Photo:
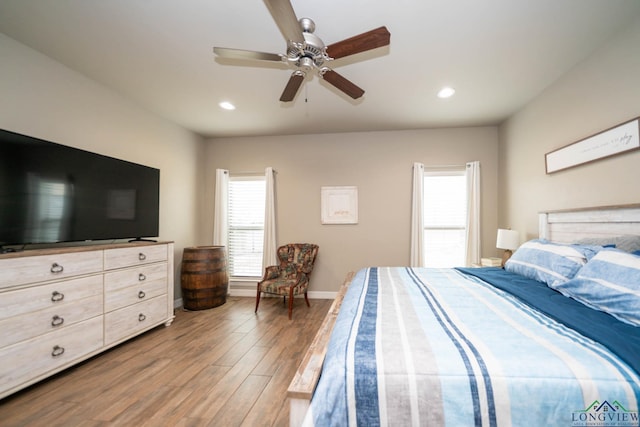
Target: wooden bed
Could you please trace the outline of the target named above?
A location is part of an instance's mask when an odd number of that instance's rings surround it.
[[[320,328],[306,353],[287,391],[287,396],[290,400],[290,426],[300,426],[304,417],[308,409],[314,391],[320,376],[330,336],[346,292],[355,272],[349,272],[344,281]]]
[[[539,215],[539,237],[554,241],[566,243],[577,241],[583,238],[620,236],[618,235],[640,235],[640,203],[631,205],[609,206],[593,208],[585,208],[570,210],[562,210],[542,212]]]
[[[640,235],[640,204],[613,206],[542,212],[539,215],[539,232],[540,238],[561,242],[573,242],[584,238],[618,236],[626,234]],[[310,406],[312,396],[320,378],[328,343],[345,295],[354,276],[352,271],[347,276],[319,331],[304,358],[289,387],[287,396],[290,400],[290,425],[295,426],[302,425],[303,420]]]

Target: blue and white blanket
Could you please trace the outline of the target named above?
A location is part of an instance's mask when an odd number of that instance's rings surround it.
[[[318,426],[376,426],[380,425],[415,426],[637,426],[640,395],[640,375],[607,348],[549,317],[516,297],[477,278],[452,269],[385,268],[377,267],[360,270],[350,285],[334,327],[320,380],[314,394],[305,423]]]

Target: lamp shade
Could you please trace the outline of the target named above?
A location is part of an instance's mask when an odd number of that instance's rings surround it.
[[[499,249],[511,250],[515,250],[519,245],[519,234],[517,231],[505,229],[498,229],[497,236],[496,247]]]

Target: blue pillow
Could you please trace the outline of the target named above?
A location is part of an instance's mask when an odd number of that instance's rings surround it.
[[[598,246],[573,245],[553,243],[543,239],[536,239],[524,243],[505,264],[505,270],[542,282],[553,288],[558,283],[562,283],[572,279],[581,268],[602,248]]]
[[[559,284],[555,288],[561,293],[578,301],[591,308],[608,313],[620,320],[635,326],[640,326],[640,256],[613,249],[603,249],[584,266],[572,280]]]

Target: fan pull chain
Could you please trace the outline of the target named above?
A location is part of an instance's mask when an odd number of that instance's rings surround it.
[[[309,113],[308,96],[308,85],[306,85],[304,86],[305,94],[305,116],[308,117],[309,117]]]

